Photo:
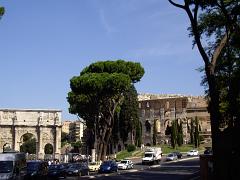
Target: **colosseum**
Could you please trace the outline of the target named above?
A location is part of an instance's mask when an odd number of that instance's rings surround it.
[[[156,137],[156,143],[159,144],[165,143],[169,143],[170,139],[170,135],[168,134],[167,130],[171,125],[172,121],[176,119],[178,122],[182,122],[184,141],[184,143],[188,143],[190,140],[190,131],[189,126],[191,121],[196,118],[198,119],[200,127],[200,136],[202,136],[205,142],[211,140],[210,116],[207,110],[207,103],[203,96],[195,96],[173,95],[168,95],[146,94],[138,94],[140,120],[142,124],[142,139],[144,145],[153,145],[153,130],[155,127]]]

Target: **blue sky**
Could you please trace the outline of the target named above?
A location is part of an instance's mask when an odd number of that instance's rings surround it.
[[[145,75],[136,86],[139,93],[177,94],[196,95],[203,95],[203,88],[200,84],[202,74],[195,70],[203,64],[197,49],[192,49],[192,39],[188,37],[187,29],[189,22],[185,12],[170,5],[167,0],[44,0],[35,1],[30,0],[0,0],[0,6],[6,7],[6,13],[0,21],[0,59],[1,64],[0,79],[1,88],[0,99],[0,108],[41,108],[62,109],[62,119],[77,119],[68,113],[67,94],[70,90],[69,83],[70,78],[79,74],[82,69],[92,63],[99,60],[112,60],[121,59],[140,62],[145,70]]]

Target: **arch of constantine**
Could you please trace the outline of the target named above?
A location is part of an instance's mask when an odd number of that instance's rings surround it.
[[[3,151],[4,146],[8,145],[11,150],[20,151],[20,148],[23,143],[23,136],[27,134],[31,134],[36,140],[36,154],[38,159],[43,159],[45,154],[44,152],[45,146],[50,144],[53,149],[53,156],[58,159],[60,158],[61,140],[61,110],[32,109],[0,109],[0,152],[4,152]]]

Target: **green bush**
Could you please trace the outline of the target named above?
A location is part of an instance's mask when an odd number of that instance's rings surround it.
[[[127,151],[130,152],[135,151],[136,150],[136,146],[132,144],[129,144],[127,147]]]

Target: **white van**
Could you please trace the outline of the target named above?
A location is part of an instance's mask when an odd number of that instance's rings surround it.
[[[0,153],[0,179],[3,180],[23,180],[26,175],[26,157],[25,153],[13,152],[3,152],[5,153]]]

